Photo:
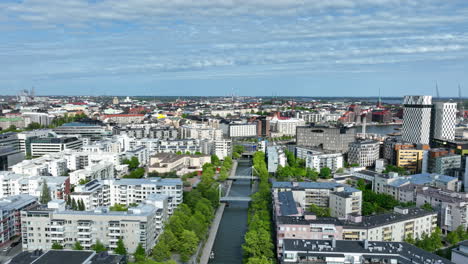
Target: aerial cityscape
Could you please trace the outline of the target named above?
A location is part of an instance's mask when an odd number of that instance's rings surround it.
[[[126,0],[0,0],[1,61],[0,104],[0,264],[396,264],[468,264],[468,88],[468,31],[468,3],[464,0],[328,0],[202,0],[198,1]]]

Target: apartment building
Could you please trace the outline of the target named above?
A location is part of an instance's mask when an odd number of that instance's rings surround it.
[[[362,206],[362,192],[359,190],[349,186],[332,182],[273,182],[272,186],[273,190],[273,197],[278,196],[279,192],[291,191],[294,201],[299,204],[301,208],[308,208],[313,204],[322,208],[330,208],[331,217],[346,218],[350,215],[355,214],[360,214]]]
[[[256,137],[257,135],[257,124],[255,123],[250,123],[240,124],[232,123],[234,124],[229,124],[228,129],[228,136],[232,138],[237,137],[241,137],[239,138],[246,137]]]
[[[211,163],[211,156],[207,155],[186,155],[184,154],[180,155],[168,153],[162,153],[154,155],[150,159],[150,164],[148,168],[148,172],[165,173],[175,172],[178,175],[182,175],[193,172],[202,170],[202,166],[207,163]]]
[[[297,263],[308,264],[312,263],[331,264],[358,263],[402,263],[425,264],[430,263],[449,264],[453,264],[451,261],[407,243],[401,242],[386,242],[370,241],[366,240],[362,241],[350,241],[322,240],[310,239],[306,240],[296,239],[285,239],[283,248],[280,253],[280,263]]]
[[[287,165],[287,159],[285,154],[282,148],[278,146],[268,146],[266,151],[267,161],[267,168],[269,173],[275,173],[277,170],[279,165],[283,167]]]
[[[372,140],[362,140],[360,141],[353,142],[349,144],[348,161],[349,164],[358,164],[363,167],[370,167],[375,165],[375,160],[379,159],[380,147],[380,143],[376,141]]]
[[[23,174],[31,176],[65,176],[68,170],[67,164],[67,160],[61,155],[58,153],[56,154],[48,154],[41,157],[29,160],[24,160],[17,164],[10,167],[11,171],[12,171],[18,174]]]
[[[302,119],[292,118],[287,118],[275,117],[270,120],[270,122],[271,130],[278,136],[292,136],[296,135],[296,128],[299,126],[304,126],[306,122]]]
[[[319,150],[311,148],[298,146],[296,149],[296,154],[297,158],[304,159],[306,163],[306,167],[320,171],[320,169],[325,167],[330,168],[333,172],[343,167],[344,160],[343,159],[343,154],[339,152],[333,151]]]
[[[142,122],[145,117],[145,114],[110,114],[106,115],[101,115],[100,120],[101,120],[105,123],[125,124],[140,123]]]
[[[1,221],[0,226],[0,246],[2,246],[11,240],[13,237],[21,235],[21,216],[20,211],[31,207],[37,204],[37,198],[26,194],[20,195],[15,195],[5,198],[0,199],[0,217]]]
[[[282,246],[285,239],[325,239],[348,240],[364,240],[402,242],[406,237],[421,238],[423,234],[429,234],[434,231],[437,226],[437,221],[438,217],[436,211],[429,211],[419,208],[402,208],[396,207],[393,212],[379,214],[368,216],[353,216],[346,219],[341,219],[326,217],[317,217],[309,213],[297,214],[301,209],[295,210],[295,204],[280,202],[280,208],[279,212],[293,212],[289,214],[276,215],[275,220],[278,253],[282,250]],[[287,209],[281,207],[291,207]]]
[[[176,127],[169,126],[165,126],[158,124],[134,124],[120,127],[117,126],[113,128],[113,135],[120,135],[125,134],[131,137],[138,139],[147,138],[151,138],[151,139],[155,138],[163,140],[173,140],[179,138],[179,132]]]
[[[24,119],[25,127],[32,123],[36,123],[41,125],[44,126],[49,126],[52,122],[55,117],[56,116],[47,113],[35,112],[24,112],[21,114]]]
[[[93,209],[102,206],[111,206],[118,204],[129,206],[136,203],[141,203],[151,195],[155,194],[160,195],[166,195],[168,198],[168,214],[172,214],[173,210],[183,201],[183,182],[179,179],[163,179],[155,177],[154,178],[138,179],[120,179],[98,180],[94,180],[84,185],[79,185],[75,187],[75,192],[71,193],[70,197],[76,200],[82,200],[87,209]]]
[[[86,250],[90,250],[92,245],[99,240],[112,252],[117,246],[117,242],[121,237],[128,252],[134,252],[140,242],[148,252],[155,246],[158,236],[163,230],[164,221],[167,219],[167,200],[160,196],[150,197],[138,206],[129,208],[128,211],[111,211],[106,207],[101,207],[91,211],[76,211],[66,210],[64,201],[50,201],[47,207],[38,205],[32,208],[21,211],[22,233],[22,242],[23,250],[31,251],[38,249],[46,250],[51,248],[53,243],[61,244],[65,249],[71,249],[77,240]]]
[[[383,145],[383,158],[387,160],[389,164],[393,164],[392,165],[396,164],[398,150],[403,149],[413,149],[417,146],[416,145],[412,143],[402,141],[401,139],[394,137],[389,137],[384,140]]]
[[[195,139],[206,140],[204,139],[211,140],[219,140],[223,138],[223,133],[221,129],[211,127],[211,126],[204,124],[190,124],[188,125],[184,125],[179,128],[180,130],[180,134],[182,139]]]
[[[468,193],[463,193],[429,187],[422,187],[415,190],[415,201],[418,206],[421,206],[427,203],[439,212],[440,216],[440,226],[443,232],[446,233],[455,230],[459,226],[463,226],[466,230],[468,227]]]
[[[210,153],[215,155],[222,160],[227,157],[231,157],[232,153],[232,140],[228,139],[217,139],[219,140],[214,140],[212,143],[212,147]]]
[[[40,197],[42,190],[43,184],[46,183],[50,191],[50,195],[52,199],[64,199],[66,194],[70,193],[70,182],[68,177],[39,176],[30,176],[21,174],[17,174],[12,172],[6,171],[0,171],[0,181],[1,185],[0,192],[0,198],[5,198],[11,196],[25,194],[36,197]]]
[[[114,178],[115,174],[114,175],[115,168],[114,163],[104,161],[97,164],[93,164],[85,167],[82,169],[77,170],[69,173],[70,183],[74,185],[79,184],[80,180],[89,181],[97,179],[99,180],[110,179]]]
[[[427,159],[428,154],[427,150],[421,149],[401,149],[397,151],[396,166],[403,168],[411,173],[416,173],[427,172],[427,163],[428,157]],[[423,162],[426,161],[426,163]]]
[[[407,176],[399,176],[395,173],[389,173],[388,175],[382,174],[375,174],[374,183],[374,191],[378,193],[383,193],[388,194],[394,197],[395,199],[400,200],[400,192],[403,187],[408,185],[423,186],[429,186],[443,189],[453,191],[461,191],[461,181],[457,178],[445,175],[424,173]]]

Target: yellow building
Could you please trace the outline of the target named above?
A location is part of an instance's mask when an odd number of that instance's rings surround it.
[[[421,173],[424,151],[426,150],[418,149],[401,149],[397,151],[397,153],[396,166],[404,168],[412,173]]]

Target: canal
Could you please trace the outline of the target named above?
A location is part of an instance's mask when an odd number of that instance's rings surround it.
[[[244,236],[247,230],[248,202],[231,202],[225,209],[218,230],[213,248],[214,258],[209,261],[210,264],[242,264],[242,245],[244,242]],[[252,191],[251,182],[248,180],[237,180],[233,182],[229,195],[230,196],[249,196]],[[239,160],[236,175],[246,176],[247,175],[251,175],[251,160]]]

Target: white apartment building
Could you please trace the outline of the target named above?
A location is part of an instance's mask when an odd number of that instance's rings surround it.
[[[292,136],[296,135],[296,127],[299,126],[304,126],[306,122],[302,119],[293,118],[287,119],[283,119],[273,118],[270,122],[271,128],[272,126],[272,131],[277,132],[279,136],[280,135],[285,136]]]
[[[433,107],[432,118],[433,122],[432,123],[432,138],[438,139],[451,140],[455,139],[455,126],[457,122],[456,117],[457,111],[457,103],[443,102],[435,102]]]
[[[212,154],[216,155],[219,159],[224,160],[224,158],[229,157],[231,157],[232,153],[232,140],[228,139],[217,139],[212,142],[213,148],[212,146],[211,154]]]
[[[160,153],[155,155],[150,158],[150,164],[148,168],[148,172],[165,173],[175,172],[178,175],[182,175],[193,172],[202,170],[203,165],[207,163],[211,163],[211,156],[207,155],[187,155],[183,154],[181,155],[166,153]]]
[[[221,140],[223,136],[223,134],[222,130],[218,128],[214,128],[208,125],[204,124],[190,124],[188,125],[184,125],[180,127],[180,134],[182,139],[195,139],[206,140],[204,139],[211,140]]]
[[[32,196],[27,195],[16,195],[1,199],[0,202],[0,220],[2,224],[0,224],[0,246],[4,245],[12,239],[13,237],[21,235],[21,218],[20,211],[29,208],[33,206],[37,203],[37,198]]]
[[[43,183],[46,183],[50,191],[50,195],[52,199],[64,199],[65,194],[69,188],[69,177],[38,176],[31,176],[5,171],[0,171],[0,181],[1,185],[0,192],[0,198],[5,198],[11,196],[25,194],[36,197],[40,197],[42,191]]]
[[[115,167],[113,163],[104,161],[97,164],[93,164],[86,167],[69,173],[70,179],[70,184],[74,185],[79,184],[80,180],[84,180],[89,181],[97,179],[99,180],[110,179],[114,178],[114,173]]]
[[[243,124],[230,124],[229,127],[229,137],[256,137],[257,135],[257,124],[247,123]]]
[[[318,151],[310,148],[302,147],[296,147],[296,157],[306,160],[306,167],[309,168],[317,170],[315,171],[320,171],[320,169],[325,167],[330,168],[333,172],[343,167],[344,159],[342,154],[338,152],[326,151],[322,151],[324,150]]]
[[[158,196],[154,196],[135,207],[129,208],[128,211],[111,211],[105,207],[97,208],[92,211],[77,211],[65,210],[65,201],[50,201],[47,207],[42,206],[38,206],[25,210],[21,212],[22,232],[22,242],[23,250],[50,249],[53,243],[58,243],[67,249],[71,249],[77,240],[83,246],[85,250],[90,250],[92,245],[98,240],[112,251],[117,247],[117,242],[121,237],[128,252],[134,252],[140,242],[148,253],[154,246],[160,233],[163,231],[164,222],[167,218],[167,202],[166,197]]]
[[[267,161],[267,168],[269,173],[275,173],[277,170],[279,165],[283,167],[287,165],[287,159],[285,154],[282,148],[278,146],[268,146],[266,151]]]
[[[23,112],[22,115],[25,121],[25,126],[27,126],[32,123],[37,123],[43,126],[47,126],[50,125],[55,117],[55,116],[48,113],[32,112]]]
[[[76,200],[83,200],[86,209],[93,209],[102,206],[111,206],[118,204],[128,206],[132,204],[137,204],[142,202],[153,194],[164,195],[168,196],[168,214],[172,214],[177,207],[183,200],[183,182],[179,179],[163,179],[155,177],[156,178],[134,179],[124,179],[94,180],[84,185],[79,185],[75,187],[75,192],[71,193],[70,197]]]
[[[359,141],[353,142],[349,144],[348,161],[349,164],[359,164],[359,166],[366,167],[374,166],[376,160],[379,159],[380,143],[376,141],[372,140],[365,140],[363,141]]]
[[[403,115],[402,138],[404,141],[417,144],[429,144],[430,135],[431,117],[432,100],[432,96],[405,96],[403,103]]]
[[[18,174],[23,174],[31,176],[62,176],[66,174],[68,169],[67,164],[67,160],[59,154],[49,154],[41,157],[29,160],[24,160],[17,164],[10,167],[12,171]]]

